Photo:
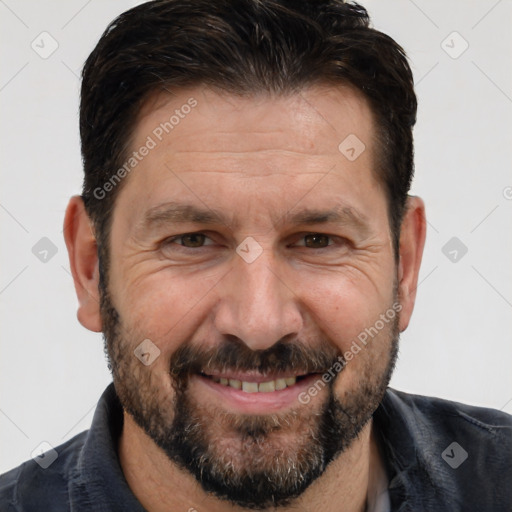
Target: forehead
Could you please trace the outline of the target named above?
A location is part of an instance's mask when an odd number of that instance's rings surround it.
[[[159,144],[181,151],[194,150],[210,141],[221,142],[233,139],[233,135],[239,135],[237,143],[227,148],[232,151],[258,149],[288,149],[311,154],[338,151],[338,145],[333,146],[333,141],[342,141],[350,134],[357,134],[371,144],[373,140],[373,115],[365,96],[347,83],[334,86],[319,85],[298,92],[275,96],[264,92],[253,95],[241,96],[204,87],[176,91],[172,93],[165,91],[151,96],[142,107],[135,125],[133,145],[137,146],[149,134],[155,135]],[[254,137],[243,137],[249,133]],[[217,145],[214,150],[223,149]]]
[[[135,223],[160,205],[185,199],[184,203],[225,211],[235,224],[237,216],[260,215],[265,207],[269,217],[281,217],[283,209],[289,211],[300,201],[302,208],[317,210],[331,201],[331,209],[340,206],[368,215],[360,207],[370,189],[374,192],[380,187],[373,175],[375,158],[373,117],[367,101],[358,91],[348,86],[331,87],[318,86],[292,94],[274,97],[264,94],[242,97],[216,91],[203,87],[156,95],[149,100],[141,111],[131,140],[131,151],[150,146],[128,177],[117,201],[126,206],[125,213]]]

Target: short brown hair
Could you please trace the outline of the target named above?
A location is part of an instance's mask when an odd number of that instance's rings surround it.
[[[363,93],[375,114],[379,156],[375,171],[387,191],[389,219],[397,255],[400,227],[413,174],[413,145],[412,128],[415,122],[417,105],[412,74],[403,50],[392,38],[370,27],[369,15],[361,5],[335,0],[157,0],[140,5],[122,14],[110,24],[86,62],[83,71],[80,112],[80,129],[85,177],[82,196],[88,213],[94,224],[100,251],[108,259],[108,242],[113,206],[123,183],[113,188],[106,197],[98,198],[94,191],[110,180],[126,159],[138,113],[149,96],[164,89],[190,87],[203,84],[215,89],[246,96],[267,92],[271,94],[289,94],[315,84],[350,84]]]

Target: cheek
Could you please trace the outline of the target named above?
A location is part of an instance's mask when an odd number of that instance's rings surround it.
[[[141,339],[149,338],[164,352],[172,353],[186,337],[192,334],[191,327],[200,325],[207,313],[206,308],[211,308],[216,296],[215,286],[223,276],[221,272],[198,276],[183,273],[178,275],[174,272],[164,270],[156,273],[140,277],[125,286],[119,302],[119,310],[125,327]]]
[[[398,314],[393,305],[394,294],[393,289],[394,281],[384,274],[378,288],[374,287],[376,282],[362,277],[349,279],[346,275],[323,282],[317,279],[315,287],[311,287],[306,294],[308,298],[308,310],[313,316],[313,321],[320,332],[340,350],[348,363],[337,377],[334,390],[338,397],[347,399],[347,395],[362,386],[371,389],[380,382],[386,370],[389,361],[392,342],[394,322]]]
[[[363,278],[353,279],[341,274],[336,279],[316,280],[315,285],[305,289],[303,296],[307,298],[305,302],[308,312],[313,315],[313,320],[317,327],[322,330],[324,335],[335,344],[343,352],[350,349],[351,343],[366,329],[373,325],[386,310],[390,307],[393,293],[392,288],[388,283],[382,285],[382,289],[376,290],[373,282]]]

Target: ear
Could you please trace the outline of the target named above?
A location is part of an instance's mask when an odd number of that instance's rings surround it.
[[[399,297],[402,307],[399,326],[401,332],[407,328],[414,308],[418,278],[426,236],[426,228],[425,205],[421,198],[413,196],[409,196],[400,234],[399,263],[398,269],[399,289]]]
[[[97,246],[91,222],[86,212],[82,198],[74,195],[70,200],[67,208],[64,223],[64,235],[69,257],[71,271],[79,303],[77,316],[80,323],[89,330],[101,333],[102,327],[99,303],[99,271]]]

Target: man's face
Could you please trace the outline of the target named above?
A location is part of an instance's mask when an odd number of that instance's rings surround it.
[[[205,489],[243,506],[255,508],[283,504],[302,493],[353,440],[367,423],[381,399],[393,368],[398,337],[397,278],[384,189],[373,174],[377,158],[372,117],[366,102],[349,87],[312,88],[288,97],[238,98],[199,88],[148,102],[136,126],[131,146],[134,152],[145,146],[116,201],[112,224],[107,293],[102,302],[102,320],[118,394],[126,410],[176,464],[195,475]],[[140,361],[133,352],[144,341],[146,364]],[[367,337],[356,353],[353,342]],[[172,128],[161,129],[174,113]],[[322,375],[331,370],[331,377],[322,381]]]

